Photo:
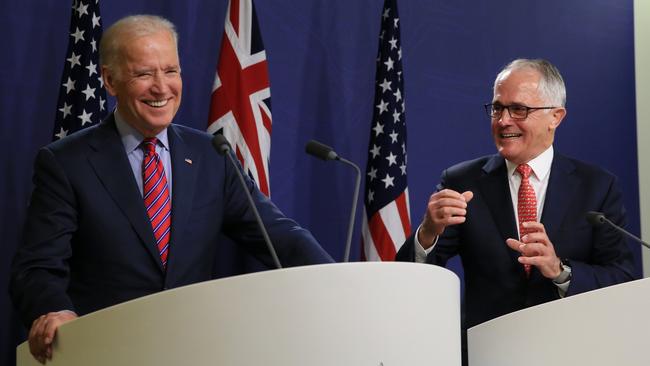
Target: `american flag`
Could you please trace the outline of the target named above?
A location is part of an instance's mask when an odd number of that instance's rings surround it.
[[[400,247],[411,231],[407,182],[407,160],[405,112],[404,96],[403,92],[402,53],[400,38],[400,21],[397,8],[396,0],[385,0],[382,16],[376,74],[376,81],[373,118],[370,136],[368,161],[366,171],[362,238],[364,251],[363,256],[366,260],[392,261],[395,257],[396,249]]]
[[[269,166],[272,124],[270,90],[267,61],[254,6],[252,0],[230,0],[225,21],[225,27],[218,64],[211,97],[208,132],[213,134],[222,133],[232,145],[244,169],[258,185],[261,191],[268,196],[270,195],[269,178]]]
[[[98,46],[102,33],[102,25],[99,8],[99,0],[73,1],[68,44],[65,63],[61,81],[53,134],[53,140],[58,140],[76,131],[98,123],[107,115],[106,100],[106,95],[100,73]]]

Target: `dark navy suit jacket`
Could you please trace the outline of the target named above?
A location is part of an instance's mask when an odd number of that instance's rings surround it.
[[[468,205],[465,224],[447,227],[427,259],[428,263],[444,266],[450,257],[459,254],[463,265],[465,286],[465,325],[469,327],[511,312],[559,298],[557,287],[534,267],[528,280],[521,265],[517,260],[519,254],[504,244],[507,238],[518,238],[516,223],[507,175],[505,160],[499,154],[461,163],[444,171],[438,189],[449,188],[459,192],[470,190],[475,195]],[[559,258],[569,260],[573,275],[567,296],[634,279],[635,271],[632,255],[622,235],[605,227],[594,228],[584,219],[587,211],[601,211],[617,225],[625,225],[625,212],[616,178],[602,169],[556,154],[553,160],[541,220]],[[397,260],[414,261],[414,241],[412,235],[398,251]]]
[[[215,254],[220,235],[225,234],[242,245],[263,262],[272,265],[271,259],[232,165],[211,146],[211,135],[179,125],[171,125],[168,130],[173,175],[171,242],[167,269],[163,270],[145,207],[112,116],[104,122],[41,148],[36,159],[34,175],[35,186],[28,211],[23,241],[14,258],[10,290],[14,303],[26,325],[42,314],[63,309],[75,310],[80,315],[128,300],[164,290],[211,279]],[[311,234],[283,215],[247,178],[248,189],[252,194],[283,266],[331,262],[331,258],[318,244]]]

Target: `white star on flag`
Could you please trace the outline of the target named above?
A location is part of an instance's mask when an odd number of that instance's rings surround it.
[[[84,5],[83,2],[80,1],[78,6],[76,10],[78,14],[79,18],[80,18],[84,15],[88,15],[88,6],[90,5]]]
[[[397,39],[393,38],[389,41],[389,42],[391,46],[391,49],[397,48]]]
[[[385,92],[389,90],[393,90],[391,88],[391,83],[393,83],[387,80],[385,78],[382,84],[379,85],[382,87],[382,92]]]
[[[73,69],[75,65],[77,65],[81,66],[80,59],[81,55],[75,55],[74,52],[73,52],[70,58],[67,58],[67,61],[70,62],[70,68]]]
[[[398,133],[394,132],[396,131],[394,129],[393,132],[389,135],[391,138],[391,143],[397,143]]]
[[[378,156],[379,156],[380,152],[380,147],[376,145],[375,144],[371,150],[371,154],[373,155],[373,159],[374,158]]]
[[[395,123],[399,122],[400,120],[400,113],[396,110],[395,109],[392,115]]]
[[[383,129],[383,125],[378,122],[377,122],[376,126],[372,129],[375,131],[376,136],[378,136],[382,133],[384,132]]]
[[[387,66],[387,71],[389,71],[393,69],[394,62],[389,56],[386,62],[383,63]]]
[[[388,156],[386,158],[388,162],[389,167],[397,163],[396,160],[397,156],[392,154],[392,152],[390,152]]]
[[[63,119],[64,119],[69,115],[71,114],[71,110],[72,106],[64,102],[64,106],[58,110],[61,111],[63,114]]]
[[[89,61],[89,65],[85,68],[88,69],[89,73],[89,77],[93,75],[93,74],[97,74],[97,65],[93,64],[92,61]]]
[[[85,90],[81,92],[86,96],[86,101],[87,101],[92,98],[95,98],[95,89],[97,88],[91,88],[90,85],[87,85]]]
[[[92,23],[93,28],[97,27],[101,27],[101,25],[100,21],[101,17],[94,13],[93,12]]]
[[[67,136],[67,131],[62,128],[61,127],[59,132],[54,135],[59,139],[63,138]]]
[[[393,94],[395,97],[397,102],[399,102],[400,101],[402,97],[401,96],[401,91],[400,89],[396,89],[398,90],[394,93]]]
[[[388,103],[387,103],[382,100],[381,100],[379,105],[375,106],[379,109],[379,113],[380,115],[384,112],[388,110]]]
[[[387,188],[390,186],[394,186],[394,182],[393,184],[394,178],[392,177],[388,174],[385,175],[387,176],[383,179],[381,181],[385,183],[385,188]]]
[[[81,40],[82,41],[84,40],[83,33],[84,35],[84,31],[79,30],[79,29],[77,26],[76,32],[71,34],[71,35],[75,40],[75,44]]]
[[[81,125],[83,126],[87,123],[91,123],[91,121],[92,111],[91,113],[87,113],[84,109],[82,114],[77,117],[81,120]]]
[[[68,79],[66,83],[62,84],[62,85],[66,87],[66,93],[70,93],[70,92],[75,90],[75,81],[71,80],[68,76]]]
[[[376,176],[377,170],[376,168],[371,168],[371,170],[366,174],[370,177],[371,181],[377,178]]]

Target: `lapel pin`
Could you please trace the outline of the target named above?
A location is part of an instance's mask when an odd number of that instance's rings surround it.
[[[187,164],[191,165],[192,164],[192,160],[188,158],[185,158],[184,160]]]

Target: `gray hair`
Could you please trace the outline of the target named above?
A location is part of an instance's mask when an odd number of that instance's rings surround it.
[[[516,59],[504,67],[497,76],[494,83],[494,89],[498,81],[502,78],[505,73],[513,70],[526,69],[531,69],[540,73],[540,79],[538,89],[542,98],[553,106],[559,106],[564,107],[566,103],[566,88],[562,77],[558,69],[548,61],[541,59]]]
[[[123,18],[114,23],[104,32],[100,42],[99,52],[100,60],[100,64],[109,68],[114,68],[119,60],[121,53],[120,49],[123,45],[123,37],[128,35],[133,37],[137,37],[151,35],[163,31],[167,31],[172,36],[176,48],[178,48],[178,36],[174,24],[162,17],[153,15],[132,15]]]

